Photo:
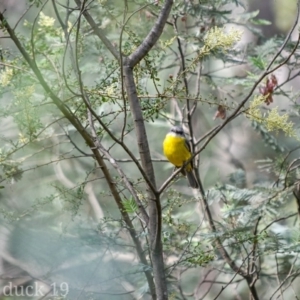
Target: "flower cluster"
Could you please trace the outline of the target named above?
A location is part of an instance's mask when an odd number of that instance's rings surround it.
[[[40,12],[40,17],[38,23],[41,27],[53,27],[54,25],[55,19],[51,17],[47,16],[42,12]]]
[[[248,108],[247,114],[249,117],[251,119],[260,123],[262,122],[262,118],[263,118],[261,111],[259,108],[260,105],[264,102],[265,102],[265,97],[263,96],[255,96],[253,100],[250,103],[249,110]]]
[[[260,93],[264,96],[266,96],[265,103],[268,105],[273,102],[273,95],[274,89],[278,84],[278,82],[276,76],[272,74],[271,76],[267,78],[265,86],[260,87],[259,89]]]
[[[13,75],[13,69],[11,68],[5,68],[5,70],[0,73],[1,74],[0,81],[0,85],[3,87],[5,87],[9,85],[12,79]]]
[[[268,131],[273,131],[278,132],[278,130],[280,130],[284,131],[286,135],[291,137],[296,135],[295,133],[294,126],[293,122],[288,122],[289,117],[287,114],[281,115],[279,115],[278,111],[278,107],[276,107],[270,111],[267,116],[265,124]]]
[[[240,30],[233,28],[229,29],[226,33],[224,29],[225,28],[213,27],[207,33],[204,38],[204,45],[201,49],[200,52],[202,56],[208,55],[212,52],[219,50],[225,52],[233,47],[234,44],[240,40],[243,32]]]
[[[293,122],[289,121],[289,117],[288,114],[279,115],[278,111],[278,107],[275,107],[263,115],[259,107],[263,102],[270,104],[265,101],[269,95],[268,94],[263,96],[262,95],[253,97],[255,98],[251,102],[249,108],[246,113],[249,118],[259,123],[264,125],[268,131],[275,131],[276,133],[281,130],[288,136],[292,137],[296,137],[296,135]]]

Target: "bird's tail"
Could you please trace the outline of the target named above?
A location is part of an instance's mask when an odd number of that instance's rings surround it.
[[[186,171],[187,178],[191,187],[194,188],[199,188],[199,184],[198,183],[195,175],[193,171],[193,169],[192,169],[188,171]]]

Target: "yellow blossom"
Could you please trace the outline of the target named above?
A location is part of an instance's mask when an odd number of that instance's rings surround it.
[[[38,23],[41,27],[53,27],[55,20],[54,18],[47,16],[42,12],[40,12],[40,17]]]
[[[278,107],[276,107],[269,112],[265,122],[266,127],[268,131],[273,131],[278,132],[278,130],[281,130],[285,132],[287,136],[293,137],[291,136],[296,136],[293,124],[293,122],[288,122],[288,120],[289,116],[287,114],[283,114],[281,117],[278,112]]]
[[[165,49],[172,45],[174,41],[176,38],[176,36],[172,37],[171,39],[164,41],[165,42],[160,41],[162,49]]]
[[[73,25],[69,20],[67,24],[69,25],[68,26],[67,30],[69,33],[72,28]]]
[[[27,137],[26,137],[21,133],[19,133],[19,141],[21,144],[25,144],[29,141]]]
[[[5,68],[5,70],[1,72],[1,76],[0,81],[1,85],[4,87],[8,86],[11,81],[11,80],[13,76],[13,69],[11,68]]]
[[[201,49],[200,51],[200,55],[203,56],[210,54],[213,51],[219,50],[222,51],[226,51],[233,47],[234,44],[240,40],[243,32],[240,30],[236,29],[232,27],[227,33],[224,28],[214,27],[207,32],[207,33],[204,38],[204,45]]]
[[[288,114],[279,115],[278,110],[278,106],[272,109],[263,115],[258,107],[265,101],[267,96],[260,95],[254,97],[253,101],[251,101],[249,108],[245,113],[250,119],[255,121],[265,126],[268,131],[275,131],[276,133],[281,130],[288,136],[293,137],[297,137],[294,129],[294,122],[288,121],[289,117]]]
[[[265,97],[261,95],[257,96],[255,96],[253,100],[250,103],[249,109],[248,109],[246,113],[249,117],[249,118],[258,122],[262,122],[262,114],[259,108],[260,105],[265,101]]]
[[[115,86],[111,85],[106,88],[106,92],[108,96],[113,96],[114,92],[114,87]]]

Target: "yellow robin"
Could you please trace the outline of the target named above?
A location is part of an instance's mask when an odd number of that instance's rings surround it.
[[[185,136],[182,126],[174,126],[166,136],[163,143],[163,152],[166,157],[175,167],[180,168],[185,162],[189,160],[192,156],[190,145],[188,141]],[[193,162],[191,161],[182,171],[183,175],[186,175],[190,185],[193,188],[198,188],[199,186],[194,171]]]

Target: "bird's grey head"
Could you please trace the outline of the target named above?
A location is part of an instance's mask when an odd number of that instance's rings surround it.
[[[185,136],[183,128],[180,126],[175,126],[171,128],[171,133],[174,133],[175,135],[179,135],[184,137]]]

